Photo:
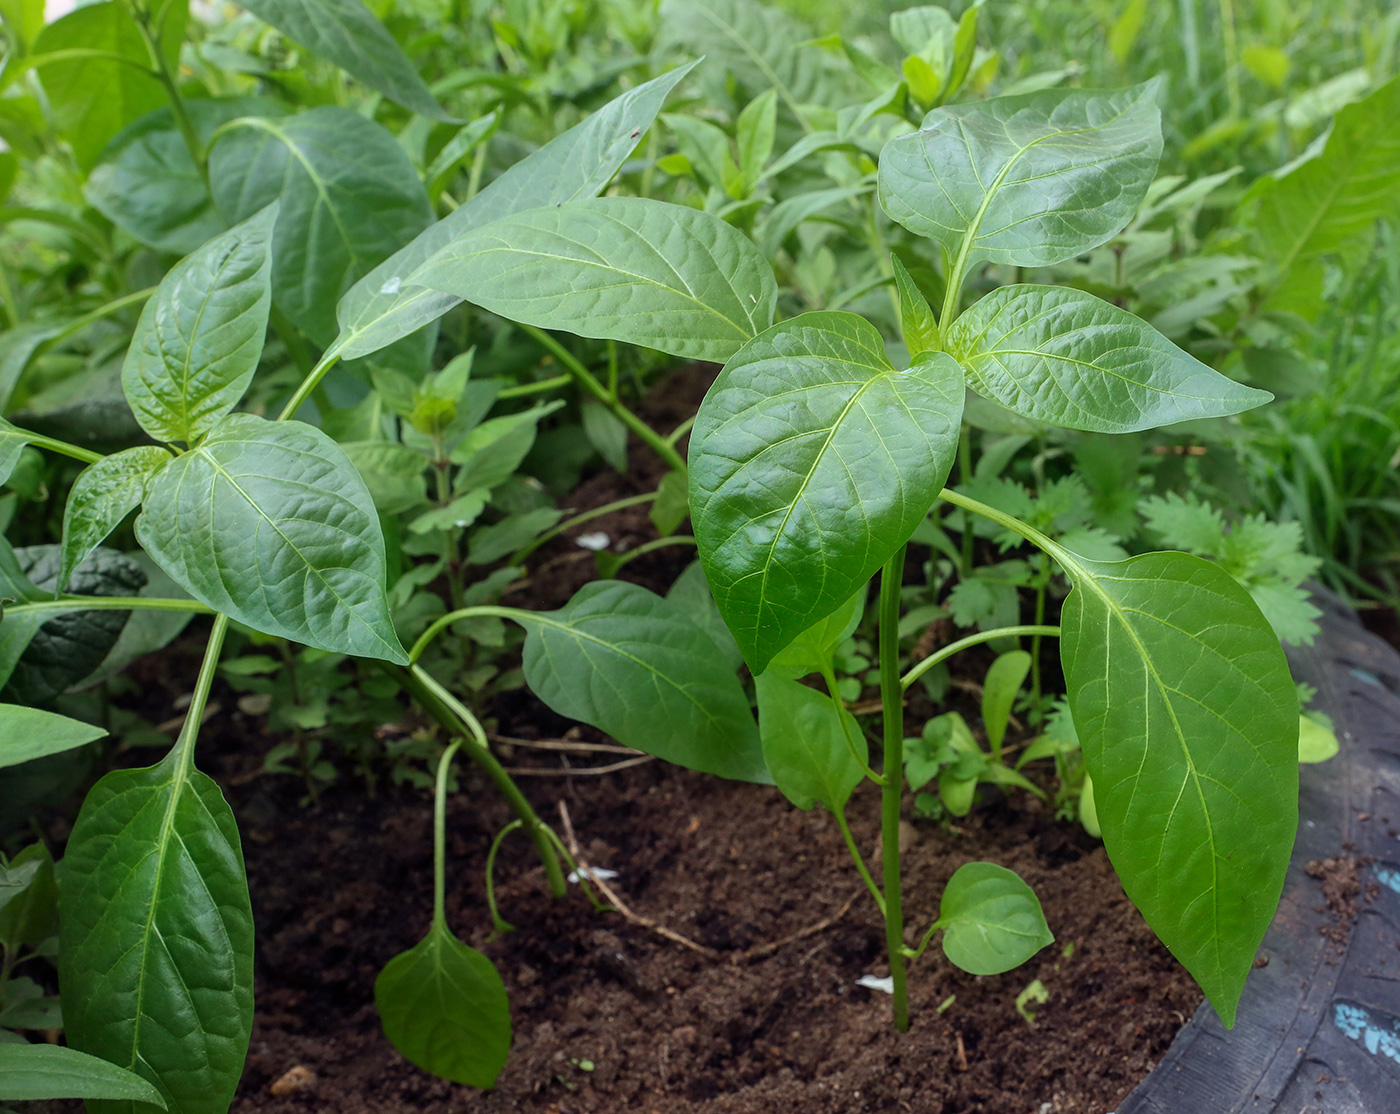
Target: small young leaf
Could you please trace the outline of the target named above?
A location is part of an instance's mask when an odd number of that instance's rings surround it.
[[[588,440],[607,464],[619,473],[625,474],[627,470],[627,427],[608,409],[595,399],[589,398],[584,400],[580,408],[582,424]]]
[[[750,102],[739,115],[736,127],[736,136],[739,155],[739,168],[743,177],[744,195],[748,194],[762,177],[764,168],[773,151],[776,127],[777,91],[770,88]]]
[[[452,451],[449,459],[463,467],[453,482],[457,491],[496,488],[515,473],[535,443],[539,422],[562,406],[560,400],[523,411],[488,420],[473,428]]]
[[[810,809],[815,799],[834,811],[841,811],[864,775],[847,742],[847,735],[862,757],[868,762],[868,744],[858,724],[843,708],[840,715],[828,695],[767,670],[756,679],[760,734],[765,762],[777,786],[792,803],[803,809]]]
[[[926,299],[897,255],[890,253],[899,298],[902,334],[911,359],[925,352],[939,350],[941,346],[938,324]]]
[[[1309,714],[1301,714],[1300,719],[1300,728],[1298,750],[1299,763],[1318,763],[1326,761],[1338,754],[1341,749],[1334,728]]]
[[[745,345],[728,363],[702,403],[691,438],[691,509],[700,554],[716,602],[756,674],[793,638],[851,598],[923,521],[954,461],[964,394],[962,371],[947,354],[927,354],[903,372],[889,364],[879,332],[864,319],[848,313],[817,312],[779,324]]]
[[[0,704],[0,767],[11,766],[85,745],[107,735],[106,730],[58,714],[14,704]]]
[[[975,975],[997,975],[1021,965],[1054,940],[1045,920],[1041,905],[1031,888],[1015,872],[988,862],[971,862],[960,867],[950,879],[941,899],[939,921],[944,931],[942,947],[947,958],[959,968]]]
[[[1133,314],[1082,291],[1063,287],[1014,285],[998,288],[963,313],[946,332],[947,347],[965,365],[970,387],[1019,414],[1057,426],[1103,433],[1128,433],[1186,420],[1235,414],[1272,400],[1271,394],[1236,383],[1187,354]]]
[[[272,422],[246,413],[228,416],[198,447],[173,460],[153,479],[136,527],[137,539],[162,568],[197,599],[255,629],[329,651],[407,663],[393,629],[385,596],[385,549],[379,520],[367,488],[344,451],[316,428],[297,422]]]
[[[1016,650],[999,655],[988,670],[985,679],[982,700],[982,714],[988,741],[994,754],[1000,752],[1014,701],[1031,667],[1031,655],[1024,651]]]
[[[623,743],[682,766],[734,779],[768,782],[759,738],[744,690],[712,638],[674,605],[636,585],[612,580],[586,584],[561,610],[518,616],[529,629],[523,653],[524,674],[532,690],[558,714],[593,725]]]
[[[261,356],[270,308],[271,238],[279,210],[274,203],[184,259],[168,273],[144,307],[122,369],[122,383],[126,398],[143,429],[155,439],[195,443],[242,399]]]
[[[658,533],[664,537],[673,534],[689,514],[687,476],[673,471],[662,478],[657,490],[657,497],[650,509],[649,516]]]
[[[155,446],[138,446],[103,458],[86,468],[75,481],[69,495],[64,516],[62,562],[55,593],[63,593],[74,571],[129,513],[139,506],[144,497],[147,484],[172,457],[168,450]]]
[[[511,1040],[509,1002],[503,981],[487,957],[458,940],[443,924],[435,923],[427,936],[414,947],[392,958],[376,979],[373,996],[387,1037],[403,1057],[423,1070],[456,1083],[483,1089],[491,1088],[505,1065]]]
[[[0,1101],[36,1101],[66,1099],[110,1100],[152,1105],[166,1110],[165,1097],[143,1077],[102,1059],[62,1046],[21,1043],[0,1043]]]

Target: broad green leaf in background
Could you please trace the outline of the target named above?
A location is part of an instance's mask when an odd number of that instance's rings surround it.
[[[423,454],[396,442],[384,441],[345,442],[342,447],[365,482],[376,507],[381,514],[398,514],[427,503],[427,486],[424,474],[429,462]]]
[[[0,945],[15,954],[20,947],[39,948],[58,931],[58,893],[53,860],[46,843],[36,842],[23,849],[10,858],[8,865],[0,865]]]
[[[62,560],[55,593],[63,592],[74,571],[129,513],[140,505],[148,482],[172,457],[168,451],[158,446],[138,446],[103,458],[89,466],[80,474],[70,490],[64,514]]]
[[[150,58],[141,34],[125,3],[120,0],[104,0],[75,9],[44,28],[34,43],[35,56],[74,50],[100,51],[123,58],[72,57],[45,63],[41,57],[35,62],[53,115],[55,129],[67,139],[84,171],[94,166],[107,142],[126,125],[166,104],[160,81],[149,71]],[[175,0],[167,6],[162,32],[162,47],[171,66],[176,66],[188,16],[185,0]]]
[[[946,347],[964,364],[971,388],[1017,413],[1052,425],[1103,433],[1128,433],[1192,419],[1232,415],[1268,402],[1273,395],[1234,382],[1187,354],[1135,315],[1085,292],[1065,287],[1012,285],[998,288],[964,311],[946,332]]]
[[[498,486],[512,476],[533,447],[540,421],[561,407],[563,401],[557,400],[527,410],[490,419],[473,428],[453,450],[450,459],[463,467],[454,480],[455,491],[464,492],[479,488],[488,489]]]
[[[234,122],[215,143],[209,156],[212,185],[218,209],[229,223],[243,221],[275,200],[281,204],[273,236],[273,298],[277,306],[315,343],[328,346],[336,335],[336,304],[348,288],[429,226],[433,215],[423,186],[406,152],[386,129],[352,110],[324,105],[282,120],[246,117]]]
[[[531,689],[558,714],[588,723],[627,745],[688,768],[740,780],[768,782],[759,737],[742,686],[710,636],[675,605],[634,584],[612,580],[589,583],[558,611],[516,615],[528,631],[523,653],[524,672]]]
[[[988,669],[985,679],[981,704],[984,726],[991,749],[995,755],[999,755],[1015,700],[1031,666],[1031,655],[1025,651],[1015,650],[999,655]]]
[[[409,283],[437,288],[506,318],[541,327],[647,346],[684,358],[723,361],[772,321],[778,291],[772,268],[746,236],[720,218],[700,210],[642,198],[610,197],[574,201],[509,216],[456,240],[423,265]]]
[[[403,1057],[425,1071],[456,1083],[484,1089],[492,1087],[505,1064],[512,1039],[508,997],[502,979],[487,957],[458,940],[443,923],[435,923],[427,936],[413,948],[392,958],[375,981],[374,998],[387,1037]]]
[[[935,109],[925,118],[921,130],[891,139],[881,152],[878,195],[887,214],[910,231],[937,240],[960,273],[978,260],[1017,266],[1046,266],[1063,262],[1109,240],[1130,222],[1154,175],[1162,144],[1155,82],[1112,93],[1071,90],[1042,91]]]
[[[1311,316],[1320,308],[1322,293],[1321,259],[1332,254],[1350,258],[1370,247],[1370,233],[1378,220],[1400,214],[1400,78],[1393,79],[1362,100],[1341,108],[1323,147],[1316,155],[1260,181],[1246,198],[1248,203],[1258,202],[1251,221],[1260,251],[1274,270],[1276,286],[1269,303],[1272,308],[1285,309]]]
[[[628,429],[612,411],[593,398],[586,398],[580,404],[580,416],[585,435],[590,443],[607,464],[620,474],[626,474]]]
[[[271,241],[279,207],[275,202],[236,227],[214,239],[173,267],[144,306],[122,368],[123,391],[142,428],[155,439],[196,443],[238,404],[250,383],[261,356],[271,303]]]
[[[871,189],[866,184],[805,192],[780,201],[767,211],[756,233],[756,242],[765,258],[776,258],[786,238],[803,222],[837,206],[865,195]]]
[[[438,319],[462,300],[444,292],[409,285],[406,281],[426,260],[456,239],[494,220],[523,211],[596,195],[607,185],[651,125],[670,91],[690,72],[693,62],[626,92],[507,170],[479,193],[359,279],[340,302],[337,311],[340,333],[331,351],[345,359],[368,355]]]
[[[103,1059],[68,1048],[52,1045],[0,1043],[0,1101],[35,1101],[65,1099],[111,1100],[167,1108],[164,1096],[144,1078]]]
[[[843,708],[840,713],[828,695],[769,670],[756,679],[759,725],[765,762],[777,787],[799,808],[809,809],[817,800],[833,811],[841,811],[865,774],[855,759],[848,738],[864,760],[868,761],[867,741],[858,724]]]
[[[1089,774],[1106,848],[1127,893],[1154,931],[1200,984],[1227,1027],[1232,1027],[1237,1002],[1260,941],[1276,909],[1297,826],[1298,712],[1296,689],[1277,637],[1246,591],[1218,565],[1182,553],[1152,553],[1113,563],[1090,561],[1051,545],[1074,587],[1063,608],[1061,650],[1069,702]]]
[[[371,496],[345,452],[318,429],[298,422],[271,422],[250,414],[228,416],[199,446],[168,464],[152,481],[136,529],[137,538],[159,565],[195,598],[257,630],[330,651],[403,663],[407,661],[390,622],[385,594],[385,556],[383,536]]]
[[[727,364],[703,401],[691,437],[691,512],[702,563],[719,608],[755,674],[799,634],[847,601],[911,535],[937,497],[954,459],[964,396],[963,373],[952,356],[929,353],[901,372],[888,362],[881,334],[863,318],[847,313],[818,311],[781,323],[745,345]]]
[[[20,705],[0,704],[0,767],[11,766],[37,758],[82,746],[106,735],[106,730],[57,714]]]
[[[942,949],[949,960],[961,969],[976,975],[997,975],[1021,965],[1054,940],[1033,890],[1014,872],[989,862],[966,863],[951,876],[941,899],[938,925],[943,929]]]
[[[169,1110],[182,1114],[225,1114],[244,1067],[253,1016],[253,921],[236,823],[215,782],[193,768],[188,744],[154,767],[108,773],[87,795],[67,846],[60,898],[60,977],[66,1033],[70,1046],[139,1073],[161,1090]],[[93,1106],[93,1111],[131,1110],[127,1107]]]
[[[248,0],[242,6],[313,52],[331,61],[359,81],[413,112],[434,120],[452,122],[453,118],[442,109],[420,76],[416,67],[379,19],[359,0]]]
[[[688,618],[708,634],[731,670],[738,670],[743,664],[743,658],[729,630],[715,605],[700,562],[692,561],[672,584],[666,595],[667,601],[675,606]]]

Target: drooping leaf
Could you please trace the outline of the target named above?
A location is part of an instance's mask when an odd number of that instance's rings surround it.
[[[492,1087],[506,1063],[511,1037],[508,995],[499,974],[486,956],[458,940],[442,923],[435,923],[428,935],[413,948],[392,958],[375,980],[374,999],[387,1037],[403,1057],[423,1070],[453,1082],[483,1089]]]
[[[1269,402],[1273,395],[1235,382],[1187,354],[1135,315],[1085,292],[1065,287],[1014,285],[997,288],[961,314],[947,331],[946,346],[966,367],[970,387],[1024,417],[1063,427],[1106,433],[1126,433],[1158,427],[1185,420],[1234,414]]]
[[[257,630],[330,651],[403,663],[407,661],[390,622],[385,594],[385,551],[380,525],[370,494],[344,451],[319,430],[298,422],[272,422],[246,413],[227,416],[198,447],[173,460],[152,481],[135,530],[139,541],[160,566],[195,598]]]
[[[36,1101],[60,1099],[104,1099],[151,1105],[166,1109],[166,1103],[160,1092],[141,1076],[96,1057],[69,1048],[53,1045],[0,1043],[0,1101]]]
[[[887,214],[911,231],[937,240],[951,258],[964,266],[980,261],[1019,266],[1048,266],[1067,260],[1109,240],[1130,222],[1154,175],[1162,144],[1155,82],[1116,92],[1049,90],[938,108],[925,117],[921,130],[892,139],[881,152],[878,195]]]
[[[722,361],[772,321],[778,291],[771,267],[744,234],[714,215],[683,206],[629,196],[576,200],[509,216],[459,238],[423,264],[409,282],[444,291],[512,320],[587,336],[643,345],[686,358]]]
[[[159,1089],[169,1110],[183,1114],[225,1114],[244,1067],[252,1021],[253,921],[236,823],[216,784],[190,766],[188,751],[175,750],[157,766],[109,773],[88,793],[67,846],[60,898],[60,976],[66,1032],[70,1046],[138,1073]],[[101,1105],[90,1109],[113,1112],[132,1108]]]
[[[0,704],[0,767],[10,766],[85,745],[107,735],[105,730],[64,716],[20,705]]]
[[[55,591],[61,593],[75,570],[130,512],[140,505],[148,482],[172,457],[168,451],[158,446],[139,446],[103,458],[86,468],[74,483],[65,508],[61,566]]]
[[[756,679],[760,734],[765,762],[777,787],[799,808],[810,809],[814,801],[820,801],[833,811],[841,811],[865,775],[852,753],[851,743],[864,760],[868,761],[868,744],[858,724],[843,708],[839,714],[831,699],[816,690],[768,670]]]
[[[1277,637],[1244,589],[1221,568],[1205,560],[1179,553],[1152,553],[1113,563],[1092,562],[1053,547],[1074,587],[1063,608],[1061,646],[1069,703],[1094,789],[1094,801],[1106,848],[1128,894],[1153,929],[1202,987],[1228,1028],[1258,945],[1276,909],[1297,826],[1297,693]]]
[[[976,975],[997,975],[1021,965],[1054,939],[1046,923],[1039,900],[1029,886],[1014,872],[988,862],[971,862],[960,867],[949,880],[940,903],[939,923],[943,928],[942,948],[950,961],[963,970]]]
[[[710,636],[674,605],[636,585],[609,579],[585,585],[561,610],[518,616],[528,629],[523,662],[526,679],[533,691],[558,714],[593,725],[625,744],[683,766],[739,780],[768,781],[757,730],[741,685]]]
[[[357,80],[413,112],[434,120],[453,122],[453,118],[443,110],[418,73],[417,68],[375,14],[359,0],[249,0],[243,7],[302,45],[339,66]]]
[[[430,225],[432,213],[424,188],[405,151],[386,129],[352,110],[324,105],[282,120],[246,117],[216,142],[209,156],[215,203],[228,222],[242,221],[274,201],[281,202],[273,237],[273,298],[278,307],[315,343],[328,346],[336,335],[335,307],[343,292]]]
[[[195,443],[237,405],[250,384],[262,351],[271,303],[271,240],[278,211],[276,202],[185,258],[170,271],[144,307],[121,371],[124,395],[144,430],[159,440]]]
[[[693,67],[691,63],[626,92],[516,164],[447,217],[426,229],[407,245],[359,279],[336,308],[340,332],[332,351],[345,359],[371,354],[439,318],[462,300],[446,293],[410,284],[406,281],[424,262],[455,239],[495,220],[522,211],[596,195],[608,184],[654,120],[668,94]]]
[[[848,313],[824,312],[803,315],[774,327],[744,346],[728,363],[702,403],[691,437],[691,510],[700,556],[717,605],[756,674],[792,639],[851,598],[921,523],[947,476],[955,454],[964,394],[962,372],[950,355],[929,353],[902,372],[889,364],[879,332],[863,319]]]

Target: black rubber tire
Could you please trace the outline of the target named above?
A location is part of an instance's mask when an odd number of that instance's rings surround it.
[[[1233,1114],[1397,1114],[1400,1110],[1400,841],[1395,834],[1400,828],[1400,654],[1362,628],[1348,608],[1321,593],[1316,601],[1324,610],[1321,633],[1313,645],[1290,655],[1296,677],[1319,689],[1314,707],[1331,715],[1341,746],[1340,754],[1325,763],[1302,767],[1299,832],[1278,912],[1260,951],[1267,964],[1251,972],[1233,1031],[1226,1031],[1207,1003],[1180,1032],[1161,1062],[1121,1105],[1117,1114]],[[1309,862],[1348,854],[1373,860],[1358,873],[1364,890],[1348,940],[1341,947],[1319,931],[1336,922],[1325,906],[1319,883],[1305,873]]]

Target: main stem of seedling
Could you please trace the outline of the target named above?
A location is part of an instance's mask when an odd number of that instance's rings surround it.
[[[907,1031],[909,1024],[906,960],[904,950],[899,841],[903,780],[903,691],[901,687],[898,631],[901,588],[906,549],[902,546],[884,567],[881,576],[879,620],[879,652],[884,744],[881,835],[882,843],[884,909],[895,1027],[899,1032]]]

